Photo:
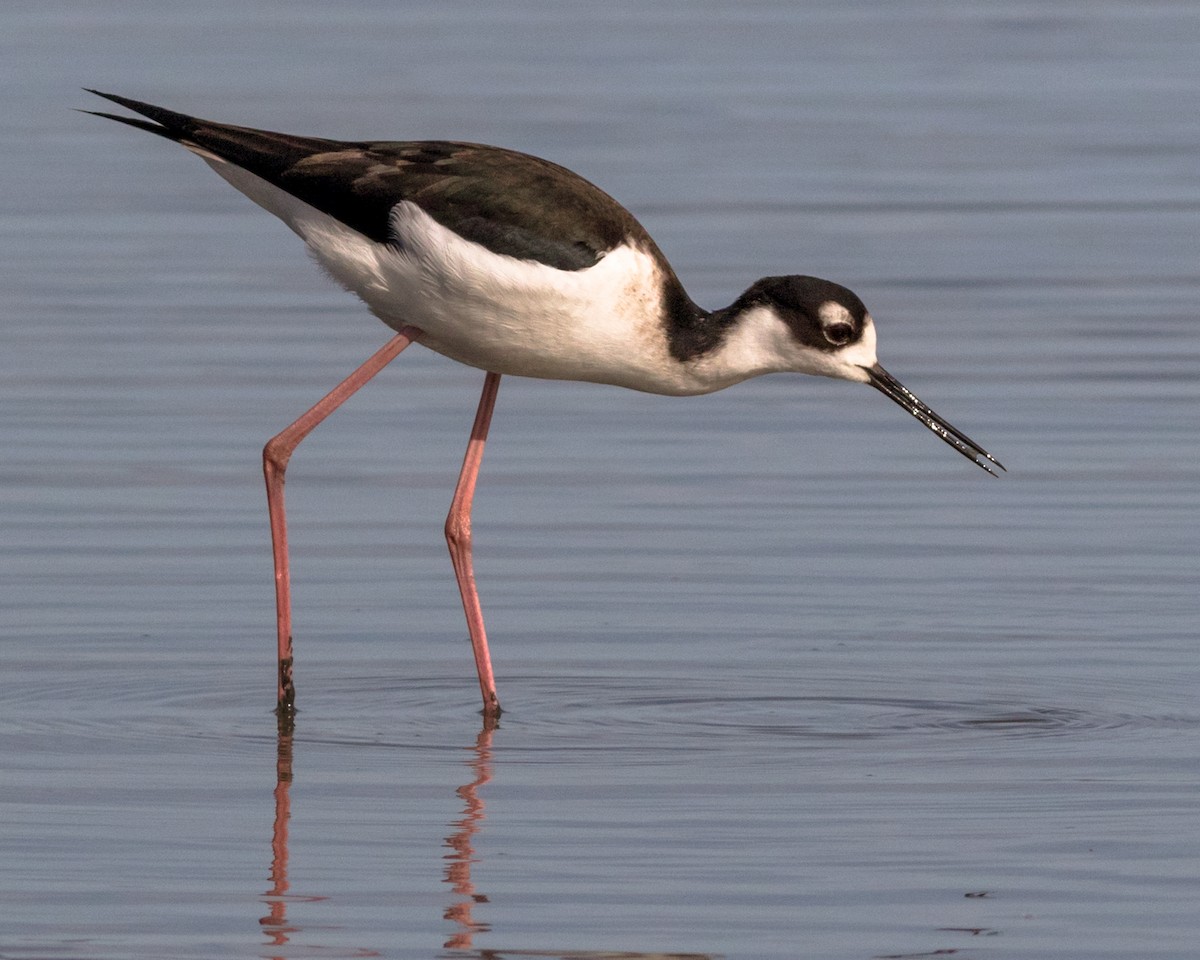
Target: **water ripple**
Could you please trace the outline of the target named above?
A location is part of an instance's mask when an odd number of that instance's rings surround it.
[[[782,738],[812,745],[934,735],[1021,739],[1081,736],[1100,731],[1127,732],[1200,726],[1200,715],[1180,704],[1178,710],[1154,712],[1112,707],[1136,707],[1134,693],[1119,697],[1091,689],[1061,691],[1057,702],[998,695],[966,685],[953,700],[881,694],[882,682],[848,677],[820,683],[823,689],[863,689],[863,695],[793,693],[763,678],[708,678],[612,674],[505,677],[503,691],[509,708],[500,720],[509,747],[536,750],[568,749],[582,756],[596,750],[645,749],[648,745],[678,751],[731,748],[730,740],[752,742]],[[203,684],[150,684],[145,672],[76,671],[12,686],[0,693],[0,736],[68,736],[81,743],[97,739],[127,742],[159,742],[181,737],[252,743],[274,735],[269,693],[259,676],[208,676]],[[460,746],[464,730],[479,723],[473,685],[460,675],[397,678],[350,676],[312,681],[301,689],[296,741],[366,748],[444,749]]]
[[[633,750],[661,758],[661,751],[727,750],[738,740],[748,744],[783,738],[822,747],[834,742],[941,736],[1019,739],[1083,736],[1099,732],[1141,731],[1200,726],[1200,716],[1193,712],[1150,713],[1066,702],[1039,702],[995,696],[943,700],[885,695],[814,695],[753,691],[758,685],[740,677],[720,683],[692,678],[592,674],[587,676],[505,677],[504,691],[509,708],[499,720],[506,748],[536,751],[569,751],[582,757],[597,751]],[[340,681],[315,694],[298,718],[297,739],[358,746],[435,748],[457,744],[466,718],[476,714],[461,676],[394,681],[360,678]],[[849,689],[867,684],[847,678],[836,686]]]

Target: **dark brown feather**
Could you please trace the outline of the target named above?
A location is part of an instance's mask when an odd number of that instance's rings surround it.
[[[377,242],[394,242],[389,217],[400,201],[412,201],[442,225],[496,253],[542,262],[560,269],[575,270],[592,266],[607,252],[628,239],[656,251],[652,240],[632,215],[600,189],[563,166],[523,153],[486,145],[440,141],[339,141],[298,136],[208,121],[124,97],[92,91],[150,119],[154,123],[108,114],[101,115],[150,131],[180,143],[198,146],[276,185]]]

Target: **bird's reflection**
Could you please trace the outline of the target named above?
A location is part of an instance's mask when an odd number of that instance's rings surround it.
[[[487,896],[477,890],[471,868],[480,861],[473,844],[486,819],[485,802],[481,790],[490,782],[493,772],[493,737],[498,726],[494,719],[487,719],[471,746],[467,748],[469,779],[455,791],[462,804],[462,814],[450,822],[442,881],[451,889],[451,900],[442,917],[456,925],[456,931],[443,943],[445,960],[504,960],[508,958],[537,958],[564,960],[718,960],[713,954],[573,950],[564,952],[512,949],[481,949],[473,946],[474,935],[491,930],[488,924],[473,917],[474,907],[488,902]],[[261,898],[269,910],[259,921],[268,941],[262,956],[283,960],[295,951],[288,944],[301,929],[288,922],[287,905],[297,899],[310,902],[327,898],[316,896],[295,897],[289,894],[288,864],[289,856],[290,789],[293,779],[293,753],[294,717],[280,717],[277,732],[276,773],[271,851],[270,886]],[[354,956],[380,956],[374,949],[357,950]]]
[[[451,852],[447,854],[443,880],[453,890],[453,900],[443,913],[443,918],[451,921],[459,928],[443,945],[449,949],[470,951],[474,934],[489,930],[488,925],[472,918],[474,905],[488,901],[486,896],[476,891],[471,875],[472,864],[476,862],[473,839],[485,818],[484,803],[479,791],[492,777],[492,739],[496,726],[495,718],[486,718],[470,750],[468,765],[471,776],[468,782],[457,788],[456,793],[463,803],[462,815],[450,823],[453,832],[444,840]],[[277,728],[276,776],[271,849],[270,887],[261,898],[268,906],[268,912],[259,922],[277,956],[283,957],[292,934],[299,931],[287,920],[289,882],[288,878],[290,803],[290,790],[293,778],[294,716],[280,715]],[[308,900],[324,898],[304,897]]]
[[[262,899],[268,904],[269,910],[259,921],[268,939],[268,944],[282,952],[293,930],[289,926],[286,918],[288,882],[288,830],[290,818],[290,789],[292,778],[294,718],[280,714],[278,722],[276,764],[276,785],[274,791],[274,815],[271,847],[272,855],[270,874],[271,886]]]
[[[444,882],[451,886],[455,898],[442,916],[458,925],[459,929],[443,944],[447,948],[466,950],[471,949],[474,935],[491,929],[487,924],[473,918],[473,909],[477,903],[487,903],[487,896],[477,891],[471,876],[471,867],[477,860],[473,845],[474,836],[480,830],[485,817],[485,805],[479,790],[492,779],[492,740],[496,725],[495,718],[487,717],[474,745],[469,763],[472,778],[456,790],[464,805],[461,817],[451,823],[454,832],[446,838],[445,844],[452,852],[446,854]]]
[[[541,958],[541,960],[723,960],[723,955],[703,953],[675,953],[628,951],[597,951],[581,950],[567,951],[484,949],[465,953],[444,954],[445,960],[515,960],[515,958]]]

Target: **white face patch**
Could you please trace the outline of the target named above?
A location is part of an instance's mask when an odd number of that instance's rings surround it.
[[[834,355],[837,360],[849,366],[846,372],[839,374],[843,378],[867,383],[869,379],[862,368],[868,368],[877,364],[876,349],[876,332],[871,315],[866,313],[861,337],[857,342],[848,346]]]
[[[864,367],[875,366],[875,329],[869,314],[865,316],[861,338],[855,343],[832,353],[803,344],[795,338],[784,319],[771,306],[755,306],[745,311],[720,348],[691,364],[696,376],[705,383],[705,391],[718,389],[751,377],[773,372],[794,372],[866,383],[869,379]]]
[[[844,323],[853,325],[853,318],[849,310],[843,305],[834,301],[825,301],[818,309],[818,317],[823,327],[827,328],[836,324]]]

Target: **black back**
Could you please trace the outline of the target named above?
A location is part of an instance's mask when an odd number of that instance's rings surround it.
[[[444,226],[494,252],[541,262],[566,271],[593,266],[604,254],[629,238],[651,249],[671,271],[645,230],[622,206],[597,187],[566,168],[531,155],[492,146],[447,141],[340,141],[291,135],[204,120],[120,96],[91,91],[144,116],[149,121],[103,113],[98,114],[210,152],[266,180],[377,242],[392,242],[389,215],[397,202],[411,201]]]

